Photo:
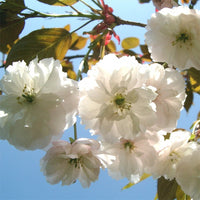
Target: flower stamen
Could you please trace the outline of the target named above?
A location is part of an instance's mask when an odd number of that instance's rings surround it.
[[[24,98],[23,101],[30,103],[32,103],[35,99],[36,94],[34,90],[34,88],[32,88],[29,90],[27,89],[27,85],[25,84],[22,95],[20,95]],[[20,103],[23,103],[19,100],[21,100],[21,97],[17,97],[18,103],[22,104]]]
[[[173,47],[174,46],[178,44],[179,44],[180,48],[182,47],[182,43],[186,43],[190,41],[191,40],[190,36],[186,33],[180,33],[180,34],[176,36],[176,40],[172,42]]]
[[[131,104],[132,103],[127,102],[125,96],[121,94],[117,93],[115,96],[114,101],[115,105],[122,111],[125,109],[130,110]]]

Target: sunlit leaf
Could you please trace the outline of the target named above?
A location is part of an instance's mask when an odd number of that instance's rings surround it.
[[[70,78],[74,80],[76,80],[76,73],[72,70],[68,70],[67,73],[68,78]]]
[[[132,56],[136,56],[138,54],[133,51],[128,49],[124,49],[122,52],[125,54]]]
[[[156,192],[156,197],[155,195],[154,200],[158,200],[158,194]]]
[[[106,50],[107,48],[110,53],[115,53],[116,51],[116,47],[115,43],[111,40],[110,41],[106,46]]]
[[[122,41],[121,46],[122,44],[122,48],[126,49],[130,49],[134,48],[138,46],[140,42],[138,38],[133,37],[129,37],[127,38],[126,38]]]
[[[176,196],[176,192],[178,184],[177,183],[175,180],[176,179],[169,181],[171,180],[168,180],[163,177],[162,177],[158,179],[158,183],[157,187],[158,191],[158,199],[161,200],[174,200],[174,199]]]
[[[83,36],[79,36],[75,33],[72,33],[71,36],[72,39],[70,49],[75,50],[79,50],[85,47],[85,46],[87,42],[88,38],[82,37]]]
[[[186,87],[186,95],[187,95],[184,103],[184,107],[186,110],[188,112],[193,103],[193,93],[191,85],[189,81],[188,80]]]
[[[147,178],[151,176],[150,174],[147,174],[145,173],[141,176],[140,181],[138,183],[146,179]],[[127,189],[135,185],[136,184],[131,182],[126,185],[122,188],[122,190]],[[137,183],[136,183],[137,184]]]
[[[94,66],[98,61],[98,60],[91,58],[93,59],[89,59],[88,61],[88,65],[89,69],[91,69],[93,65]]]
[[[73,67],[72,62],[67,61],[63,61],[61,62],[62,68],[62,69],[65,73],[66,72],[69,70],[73,70]]]
[[[180,186],[178,185],[176,193],[176,199],[179,200],[191,200],[191,198],[183,192]]]
[[[65,29],[69,32],[71,28],[70,24],[67,25],[63,28]]]
[[[37,0],[39,1],[50,5],[59,6],[67,6],[65,5],[70,6],[76,3],[77,2],[79,1],[77,0]]]
[[[192,68],[188,70],[188,74],[190,81],[191,87],[193,91],[200,94],[200,71],[194,68]]]
[[[13,47],[9,53],[6,62],[6,67],[14,61],[16,61],[23,60],[28,63],[37,56],[40,59],[44,58],[53,57],[56,59],[62,60],[70,46],[71,42],[71,37],[69,33],[69,32],[62,28],[53,28],[49,29],[42,29],[34,31],[29,34],[18,41]]]
[[[5,2],[0,5],[0,51],[4,53],[7,53],[17,39],[22,30],[23,30],[25,21],[21,18],[16,15],[21,12],[24,8],[24,1],[20,0],[19,1],[15,0],[11,0]]]

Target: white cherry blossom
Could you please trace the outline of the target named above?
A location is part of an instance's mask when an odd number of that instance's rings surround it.
[[[126,57],[118,58],[113,54],[107,55],[88,72],[88,76],[81,81],[79,85],[81,96],[79,106],[79,113],[82,120],[82,123],[86,125],[86,128],[92,129],[94,134],[100,134],[104,140],[111,141],[118,140],[118,138],[123,137],[130,139],[141,132],[145,132],[146,129],[154,124],[156,118],[155,109],[155,105],[152,101],[156,98],[157,94],[152,89],[145,86],[145,82],[148,77],[148,74],[135,59],[134,57]]]
[[[118,180],[126,177],[130,182],[137,183],[140,179],[140,178],[143,174],[144,173],[149,173],[151,168],[155,163],[157,158],[157,154],[154,148],[154,147],[150,144],[156,142],[150,140],[150,136],[149,138],[143,135],[140,135],[131,140],[132,139],[128,139],[122,138],[117,142],[113,144],[103,144],[103,145],[105,149],[104,150],[110,154],[115,156],[116,158],[113,162],[112,164],[108,165],[108,171],[110,176]],[[153,136],[151,139],[155,140],[154,139]]]
[[[193,142],[188,142],[189,139],[191,135],[191,133],[187,131],[178,130],[170,133],[170,138],[165,140],[159,144],[160,146],[161,147],[157,146],[158,158],[157,162],[152,169],[152,174],[154,178],[158,178],[163,175],[166,179],[170,179],[171,180],[175,178],[176,178],[177,170],[177,165],[178,167],[180,161],[186,156],[191,154],[197,146],[197,144]]]
[[[62,71],[62,67],[57,59],[57,62],[52,58],[44,59],[40,61],[36,58],[27,66],[24,61],[15,62],[6,68],[5,74],[0,82],[0,86],[4,94],[0,96],[0,138],[6,140],[20,150],[28,149],[29,150],[40,149],[46,147],[53,139],[61,137],[64,130],[68,128],[74,124],[76,120],[77,108],[79,97],[78,87],[77,82],[66,78],[66,74]]]
[[[178,6],[180,7],[168,8],[164,8],[158,12],[152,15],[151,19],[149,19],[146,27],[147,31],[145,35],[146,38],[145,41],[148,46],[153,61],[158,62],[165,62],[171,66],[177,67],[182,70],[187,69],[193,67],[200,70],[199,48],[200,44],[199,36],[200,32],[200,11],[187,8],[189,7]]]
[[[100,167],[104,167],[104,164],[106,164],[107,157],[106,155],[102,161],[103,155],[100,149],[100,144],[95,140],[84,138],[80,138],[71,144],[65,141],[57,141],[53,142],[53,146],[48,150],[46,154],[41,160],[41,169],[45,176],[46,176],[47,182],[52,183],[50,184],[55,184],[61,181],[63,185],[69,185],[73,183],[78,179],[83,187],[89,187],[91,183],[97,180],[100,172]]]
[[[177,167],[176,179],[178,183],[186,194],[190,195],[193,200],[199,200],[200,198],[200,189],[199,191],[200,185],[200,151],[199,144],[197,148],[190,154],[184,157],[180,162]]]
[[[149,73],[149,78],[147,81],[147,85],[154,87],[157,94],[157,96],[154,102],[156,105],[156,112],[157,118],[155,126],[154,125],[153,130],[156,130],[171,131],[176,128],[177,120],[179,119],[181,108],[182,110],[185,98],[185,82],[181,74],[177,71],[171,68],[165,69],[162,65],[154,63],[149,66],[148,65]]]

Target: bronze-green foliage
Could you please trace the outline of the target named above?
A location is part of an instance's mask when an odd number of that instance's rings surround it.
[[[164,178],[165,177],[160,177],[158,180],[157,190],[158,192],[158,199],[161,200],[174,200],[176,197],[176,193],[178,185],[175,179],[171,180],[171,181]]]
[[[123,39],[121,44],[122,46],[122,48],[127,49],[131,49],[137,47],[140,43],[139,39],[135,37],[129,37],[124,39]]]
[[[20,34],[24,27],[25,22],[23,18],[19,17],[18,14],[25,8],[24,5],[24,1],[22,0],[8,0],[0,4],[0,51],[4,53],[7,53],[14,43],[18,38],[19,34]]]
[[[28,63],[37,56],[40,59],[44,58],[53,57],[56,59],[62,60],[70,47],[71,43],[71,36],[69,32],[66,29],[62,28],[50,28],[48,29],[42,29],[34,31],[29,34],[18,41],[13,47],[9,53],[6,62],[6,66],[10,65],[14,61],[16,61],[23,60]]]
[[[66,6],[66,5],[70,6],[76,3],[78,0],[37,0],[39,1],[50,5],[59,6]]]

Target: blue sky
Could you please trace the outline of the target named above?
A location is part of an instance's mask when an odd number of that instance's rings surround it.
[[[90,189],[83,189],[79,182],[76,183],[70,186],[61,186],[61,184],[53,185],[48,184],[40,170],[40,160],[45,154],[45,152],[40,150],[34,151],[19,151],[5,141],[0,141],[0,199],[5,200],[52,200],[81,199],[85,200],[96,199],[110,199],[121,200],[125,199],[146,200],[154,199],[156,192],[156,182],[150,178],[142,182],[127,190],[120,190],[129,182],[125,179],[117,181],[108,176],[107,171],[101,171],[98,182],[92,183]],[[115,15],[117,15],[124,19],[146,23],[147,20],[156,9],[150,4],[139,5],[137,0],[105,0],[106,3],[113,7]],[[25,28],[21,35],[21,37],[34,30],[41,28],[42,26],[46,27],[63,27],[67,24],[72,24],[72,30],[78,27],[79,21],[78,22],[73,19],[63,19],[52,20],[48,19],[35,19],[27,20]],[[195,100],[189,114],[183,110],[178,125],[179,128],[184,128],[188,129],[197,116],[200,107],[199,104],[200,99],[199,96],[195,95]],[[142,43],[144,43],[144,29],[136,27],[125,26],[121,26],[114,29],[121,37],[121,39],[132,36],[135,37],[139,37]],[[38,10],[52,12],[49,8],[39,3],[35,0],[30,1],[26,0],[25,4]],[[83,126],[78,126],[78,137],[90,137],[88,130],[85,130]],[[64,133],[63,140],[73,135],[73,129],[71,128]],[[55,7],[56,12],[64,12],[63,8]],[[78,66],[79,62],[75,62],[75,66]],[[75,53],[69,51],[68,55]],[[89,27],[94,27],[94,24]]]

